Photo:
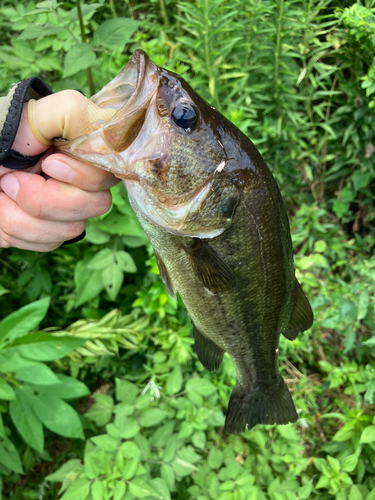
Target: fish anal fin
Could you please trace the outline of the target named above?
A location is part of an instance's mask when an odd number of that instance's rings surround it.
[[[258,424],[264,424],[268,425],[277,424],[286,424],[296,421],[298,417],[296,411],[291,395],[283,379],[280,379],[279,389],[273,393],[267,394],[259,392],[252,393],[249,389],[237,383],[231,395],[226,416],[225,429],[226,433],[231,434],[236,434],[252,428]]]
[[[163,261],[157,251],[154,248],[154,252],[159,271],[161,277],[166,288],[168,292],[171,296],[172,298],[176,299],[176,293],[167,269]]]
[[[193,238],[193,242],[191,246],[184,248],[187,254],[193,269],[196,275],[206,289],[213,293],[231,290],[235,290],[236,287],[235,278],[233,274],[229,268],[212,247],[202,240],[198,238]]]
[[[293,308],[290,320],[283,334],[288,340],[294,340],[297,338],[298,334],[310,328],[313,322],[313,313],[309,302],[303,291],[301,286],[295,277],[295,284]]]
[[[222,362],[224,353],[215,343],[205,336],[198,330],[193,323],[193,332],[195,347],[196,352],[199,359],[202,364],[207,370],[211,372],[215,372],[219,369]]]

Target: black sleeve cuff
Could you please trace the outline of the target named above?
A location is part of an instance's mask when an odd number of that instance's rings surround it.
[[[5,120],[0,139],[0,161],[2,165],[12,169],[18,169],[29,168],[25,166],[30,158],[34,160],[35,157],[25,157],[21,155],[24,158],[16,157],[11,149],[15,139],[19,125],[21,117],[24,102],[27,102],[31,99],[38,99],[54,93],[39,77],[32,77],[19,83],[16,88],[14,93],[8,113]],[[8,166],[6,160],[8,156],[12,156],[13,160],[9,159]]]

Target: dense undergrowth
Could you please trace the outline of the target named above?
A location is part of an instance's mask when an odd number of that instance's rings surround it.
[[[193,350],[189,321],[182,304],[171,299],[160,280],[150,246],[128,204],[123,186],[113,187],[113,206],[109,213],[89,222],[85,240],[45,255],[12,249],[0,251],[0,472],[3,483],[3,499],[59,499],[70,500],[130,500],[134,498],[221,500],[293,500],[300,499],[375,500],[375,334],[375,112],[375,1],[293,0],[207,0],[183,1],[59,3],[53,0],[37,3],[0,0],[0,88],[3,95],[11,83],[38,74],[56,91],[66,88],[80,88],[88,94],[99,89],[122,69],[134,49],[143,48],[155,63],[182,74],[197,91],[246,133],[260,149],[280,186],[290,218],[297,275],[314,309],[315,325],[292,343],[280,338],[282,372],[294,397],[299,416],[296,425],[259,427],[237,436],[226,436],[221,425],[236,375],[228,357],[217,374],[209,374],[198,361]],[[81,10],[85,34],[83,40],[78,6]]]

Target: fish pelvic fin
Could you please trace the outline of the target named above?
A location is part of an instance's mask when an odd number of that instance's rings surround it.
[[[168,293],[169,293],[172,298],[176,299],[176,292],[174,288],[173,284],[168,271],[163,261],[157,251],[154,248],[154,252],[159,271],[159,273],[166,288]]]
[[[295,277],[294,296],[294,302],[291,317],[287,326],[283,334],[287,339],[292,341],[297,338],[298,334],[310,328],[313,323],[313,313],[309,302],[306,296],[303,291],[301,286]]]
[[[211,372],[216,372],[220,368],[223,358],[224,352],[211,340],[202,334],[196,327],[193,322],[193,332],[195,347],[196,352],[199,360],[206,369]]]
[[[275,392],[270,394],[265,394],[260,392],[252,393],[250,389],[241,386],[237,383],[231,395],[228,407],[225,424],[225,431],[229,434],[236,434],[252,428],[258,424],[264,424],[268,425],[275,424],[286,424],[296,421],[298,417],[296,411],[291,395],[283,379],[280,379],[279,389]]]
[[[236,282],[235,277],[232,272],[226,264],[210,245],[198,238],[194,238],[191,246],[184,248],[194,271],[197,277],[207,290],[208,289],[211,293],[217,293],[236,289]]]

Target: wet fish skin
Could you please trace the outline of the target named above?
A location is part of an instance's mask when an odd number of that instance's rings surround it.
[[[279,189],[272,175],[258,151],[246,136],[196,94],[182,78],[152,64],[143,53],[137,52],[132,61],[138,67],[136,87],[144,85],[141,103],[132,115],[138,133],[129,132],[130,139],[122,137],[114,117],[100,153],[91,154],[93,142],[88,139],[81,140],[78,148],[69,144],[61,148],[70,154],[100,166],[100,155],[105,156],[105,167],[124,179],[131,204],[154,249],[161,275],[169,292],[173,295],[178,291],[192,320],[195,345],[199,359],[208,370],[215,371],[220,367],[224,351],[228,353],[236,368],[237,381],[229,402],[225,427],[227,433],[237,433],[259,424],[283,424],[296,421],[297,415],[291,396],[279,372],[277,359],[279,337],[281,333],[291,340],[311,326],[313,319],[311,308],[295,276],[289,224]],[[198,117],[197,125],[189,131],[178,128],[171,115],[179,103],[188,103],[196,110]],[[139,83],[142,75],[146,83]]]

